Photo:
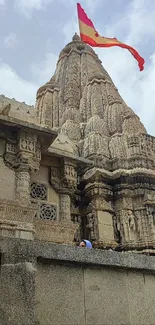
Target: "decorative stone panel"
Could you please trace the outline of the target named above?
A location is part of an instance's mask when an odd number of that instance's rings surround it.
[[[31,185],[31,190],[30,194],[31,198],[39,200],[47,200],[48,196],[47,190],[47,186],[43,184],[34,182]]]
[[[7,237],[20,238],[24,239],[31,240],[34,238],[34,232],[35,232],[33,223],[35,214],[37,210],[33,207],[20,206],[20,205],[12,201],[6,200],[0,200],[0,237]]]
[[[57,209],[58,211],[57,205],[45,203],[40,203],[38,207],[38,213],[37,215],[39,219],[55,221],[56,219],[57,221],[58,215]]]

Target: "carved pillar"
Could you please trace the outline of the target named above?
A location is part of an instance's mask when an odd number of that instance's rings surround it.
[[[16,195],[15,195],[17,202],[18,200],[21,204],[28,205],[30,202],[30,178],[31,172],[37,171],[39,168],[40,161],[41,157],[40,149],[38,140],[35,134],[24,132],[26,131],[21,131],[18,138],[17,156],[16,171]]]
[[[69,195],[67,194],[60,194],[60,220],[65,221],[63,220],[70,221],[71,221],[71,200]]]
[[[20,133],[15,134],[15,138],[11,140],[9,139],[6,143],[4,158],[4,162],[9,168],[14,170],[16,175],[15,199],[14,201],[4,200],[0,200],[0,208],[1,212],[0,219],[0,237],[4,237],[21,238],[29,240],[33,240],[34,238],[35,230],[33,222],[37,210],[37,206],[31,205],[30,202],[30,178],[31,172],[38,170],[41,157],[40,146],[39,142],[35,134],[22,131]]]
[[[134,183],[129,182],[129,180],[124,178],[122,184],[115,185],[115,190],[114,194],[115,200],[115,204],[116,220],[117,230],[119,234],[120,244],[121,249],[128,250],[136,250],[142,252],[149,249],[153,249],[155,246],[155,208],[155,201],[153,197],[153,192],[145,189],[146,185],[143,178],[141,184],[139,178],[134,178]],[[148,183],[147,186],[148,188],[153,186]]]
[[[113,247],[117,245],[115,241],[114,235],[114,231],[113,218],[114,212],[111,205],[112,196],[112,192],[110,186],[106,185],[97,179],[95,177],[91,182],[86,185],[85,190],[85,194],[87,198],[88,198],[90,202],[87,208],[86,215],[87,213],[87,227],[89,230],[89,236],[92,241],[96,241],[99,247]]]
[[[56,191],[60,194],[60,221],[62,220],[71,221],[71,199],[75,194],[75,193],[77,186],[77,178],[76,165],[72,160],[68,159],[64,159],[63,164],[61,168],[53,167],[51,167],[51,175],[50,180],[51,184]]]
[[[15,197],[18,202],[26,204],[30,203],[30,174],[29,170],[19,170],[17,171],[16,172],[16,193]]]

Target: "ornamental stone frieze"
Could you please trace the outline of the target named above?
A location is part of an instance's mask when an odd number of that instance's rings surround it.
[[[26,206],[21,206],[21,204],[16,201],[4,200],[0,200],[0,237],[5,237],[18,238],[30,240],[33,240],[35,235],[35,228],[33,222],[36,211],[35,207],[24,205]]]

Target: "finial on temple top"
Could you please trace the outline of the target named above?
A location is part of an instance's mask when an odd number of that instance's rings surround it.
[[[80,39],[79,35],[76,33],[75,33],[72,39],[74,41],[79,41]]]

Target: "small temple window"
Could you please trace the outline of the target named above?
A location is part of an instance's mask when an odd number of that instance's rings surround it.
[[[44,203],[39,205],[38,215],[39,219],[50,220],[55,221],[57,218],[57,206],[52,204],[46,204]]]
[[[43,184],[33,182],[31,185],[31,190],[30,194],[31,198],[36,199],[43,200],[47,200],[47,187]]]
[[[36,203],[37,201],[38,205],[38,210],[36,214],[36,218],[44,220],[49,220],[53,221],[57,220],[58,212],[58,206],[55,204],[48,202],[48,188],[45,184],[33,182],[31,184],[31,189],[30,194],[32,201],[32,202]]]

